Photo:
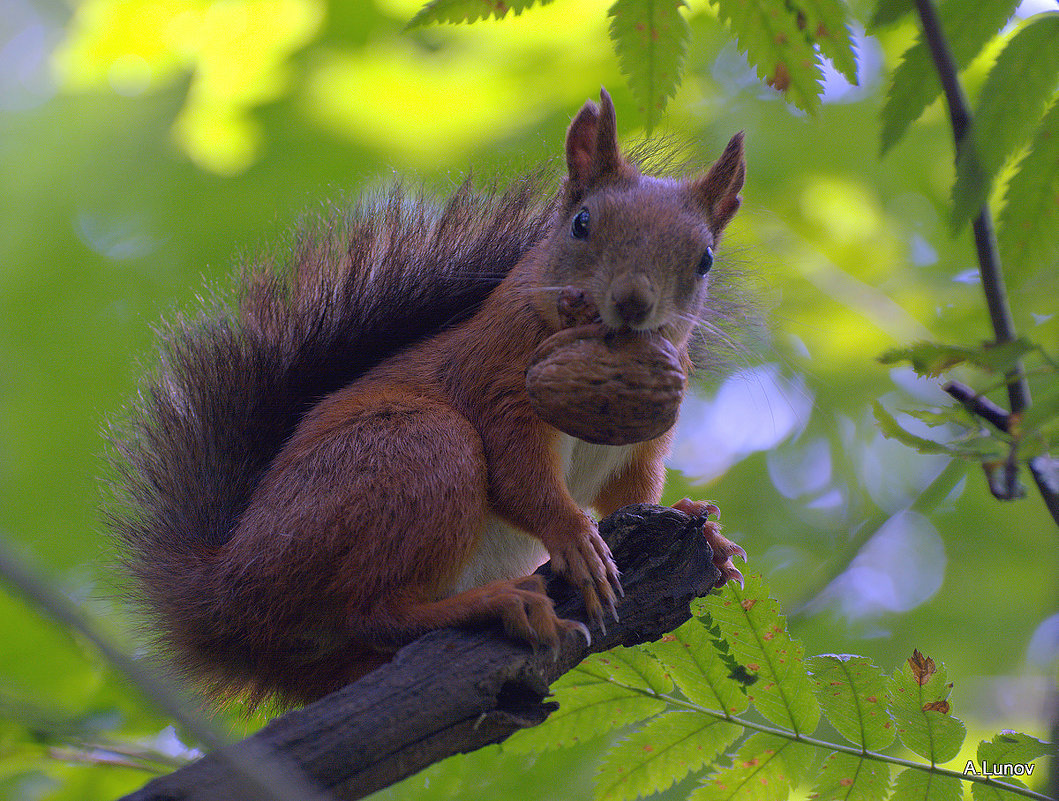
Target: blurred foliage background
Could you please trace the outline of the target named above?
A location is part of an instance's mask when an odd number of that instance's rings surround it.
[[[4,0],[0,40],[0,534],[18,544],[64,592],[95,614],[132,650],[138,642],[115,594],[114,556],[99,517],[104,422],[121,414],[152,354],[152,325],[163,316],[193,306],[207,283],[224,286],[236,265],[268,249],[285,248],[298,221],[342,205],[344,198],[400,178],[444,194],[467,175],[500,180],[559,157],[565,128],[576,109],[606,85],[615,98],[621,136],[641,140],[643,122],[608,41],[603,0],[561,0],[500,22],[403,30],[418,0]],[[953,145],[942,102],[935,102],[903,141],[881,159],[878,122],[886,75],[916,34],[912,19],[867,38],[856,24],[860,86],[829,70],[819,113],[806,117],[759,81],[705,1],[686,8],[692,34],[686,77],[654,133],[699,163],[708,164],[735,130],[746,130],[749,170],[743,208],[724,241],[717,268],[734,267],[770,324],[746,337],[726,376],[711,376],[685,406],[667,499],[707,496],[722,508],[728,534],[751,553],[750,569],[766,575],[808,652],[864,653],[890,671],[917,648],[947,665],[955,679],[954,712],[974,731],[1013,728],[1047,738],[1059,646],[1059,536],[1037,496],[1006,505],[993,500],[977,467],[916,453],[877,432],[870,403],[948,402],[936,385],[875,361],[886,349],[923,338],[973,345],[990,338],[969,230],[953,240],[948,226]],[[0,797],[16,799],[106,799],[133,790],[149,776],[135,766],[144,752],[181,759],[184,746],[168,721],[89,648],[10,594],[0,593]],[[527,759],[492,748],[450,761],[383,794],[389,798],[443,796],[448,787],[464,798],[577,798],[589,792],[592,748]],[[1059,342],[1059,301],[1053,271],[1011,277],[1016,328],[1054,353]],[[994,46],[963,74],[972,96],[996,52]],[[224,719],[234,735],[249,733],[263,720]],[[1024,2],[1022,16],[1055,3]],[[854,13],[865,20],[871,4],[853,2]]]

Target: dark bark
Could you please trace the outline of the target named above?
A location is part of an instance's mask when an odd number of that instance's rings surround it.
[[[498,630],[440,630],[428,634],[400,650],[393,661],[325,699],[279,717],[255,735],[223,750],[240,753],[238,762],[266,759],[296,769],[333,799],[358,799],[396,782],[448,756],[502,741],[519,729],[542,723],[557,705],[545,700],[550,683],[594,652],[656,640],[690,618],[689,601],[708,592],[721,573],[712,565],[712,552],[702,533],[703,518],[692,519],[674,509],[635,505],[624,509],[599,524],[622,572],[625,596],[617,607],[621,622],[608,622],[606,634],[596,629],[590,646],[576,633],[565,638],[556,654],[531,649],[504,637]],[[126,796],[125,801],[163,801],[221,799],[236,801],[258,797],[243,789],[224,754],[211,754]],[[549,591],[561,616],[586,621],[580,597],[545,565],[540,571],[549,576]]]

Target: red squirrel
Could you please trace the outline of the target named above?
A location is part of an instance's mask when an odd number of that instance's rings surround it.
[[[738,207],[745,174],[741,132],[702,178],[682,180],[644,176],[618,152],[614,105],[604,89],[600,103],[586,102],[569,127],[565,148],[567,175],[556,198],[542,203],[528,180],[485,198],[461,188],[440,212],[397,191],[296,246],[291,265],[249,268],[234,312],[221,307],[199,319],[179,319],[162,332],[162,364],[133,409],[130,428],[117,436],[120,500],[109,512],[133,581],[132,594],[144,609],[165,652],[216,695],[300,705],[320,697],[386,663],[401,645],[438,627],[499,622],[508,635],[536,646],[555,646],[569,632],[589,633],[582,623],[558,618],[535,569],[546,561],[581,590],[591,621],[601,624],[621,591],[618,572],[586,506],[603,517],[628,504],[660,502],[671,434],[628,446],[594,445],[562,433],[533,415],[526,396],[525,373],[530,355],[561,327],[556,298],[571,285],[594,299],[605,327],[662,333],[687,361],[687,344],[704,305],[714,246]],[[730,558],[741,550],[707,526],[722,582],[739,575]],[[713,507],[684,500],[677,507],[694,514]]]

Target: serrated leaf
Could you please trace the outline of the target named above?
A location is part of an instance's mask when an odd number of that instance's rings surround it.
[[[1025,787],[1024,783],[1018,779],[1016,775],[1031,775],[1039,767],[1032,762],[1046,755],[1056,755],[1056,750],[1053,745],[1028,735],[1011,731],[1004,731],[994,736],[990,742],[980,742],[977,751],[977,764],[969,763],[964,767],[967,773],[989,773],[997,777],[1000,782],[1018,787]],[[1019,796],[995,786],[984,785],[975,783],[972,791],[975,801],[1011,801]]]
[[[925,454],[939,454],[952,455],[951,449],[944,444],[923,438],[913,434],[904,429],[888,411],[877,401],[873,401],[873,410],[876,422],[881,432],[885,437],[894,439]]]
[[[656,693],[668,693],[673,689],[672,681],[661,664],[645,650],[639,647],[617,647],[603,653],[594,655],[582,662],[578,669],[589,675],[605,680],[610,680],[632,687],[648,689]]]
[[[610,750],[600,766],[596,781],[596,798],[608,801],[621,801],[651,794],[666,789],[692,771],[699,770],[711,762],[742,733],[742,727],[691,711],[681,710],[666,712],[652,719],[641,729],[623,740]]]
[[[666,708],[665,702],[613,683],[598,674],[604,671],[588,672],[580,666],[566,674],[552,686],[552,696],[560,705],[542,725],[518,732],[504,742],[503,748],[517,753],[531,753],[571,746],[660,713]]]
[[[433,0],[422,7],[406,26],[409,29],[433,23],[472,23],[480,19],[502,19],[512,10],[516,16],[535,4],[548,5],[553,0]]]
[[[976,214],[988,197],[989,191],[1001,167],[1029,138],[1055,92],[1059,73],[1059,11],[1036,15],[1011,38],[998,57],[981,90],[970,130],[970,139],[957,162],[957,175],[953,191],[953,226],[958,230]]]
[[[814,49],[798,26],[797,13],[783,0],[713,0],[717,7],[720,19],[729,23],[737,39],[740,51],[746,54],[748,61],[762,79],[771,86],[785,93],[786,98],[803,110],[813,112],[819,107],[822,75]]]
[[[890,744],[894,737],[894,727],[887,711],[886,684],[882,671],[866,657],[827,654],[808,658],[807,662],[824,715],[841,735],[863,749],[879,750]]]
[[[825,760],[819,778],[808,798],[820,801],[876,801],[887,797],[890,773],[888,764],[866,759],[846,753],[832,752]]]
[[[756,732],[741,746],[731,766],[714,772],[706,780],[703,785],[689,796],[689,801],[784,801],[788,796],[790,788],[800,777],[790,769],[789,763],[805,763],[804,752],[809,750],[787,739]],[[794,753],[800,747],[801,753]]]
[[[914,9],[914,0],[879,0],[868,25],[869,31],[879,27],[889,25],[897,21]]]
[[[1035,395],[1032,406],[1021,415],[1016,424],[1021,436],[1031,436],[1043,430],[1053,421],[1059,418],[1059,379],[1053,379],[1056,383],[1052,388],[1042,393]]]
[[[963,797],[962,784],[960,780],[950,776],[944,776],[931,772],[907,768],[898,775],[894,785],[894,792],[889,801],[962,801]]]
[[[1002,262],[1012,274],[1026,276],[1038,271],[1055,270],[1059,264],[1059,161],[1059,99],[1046,113],[1033,137],[1029,151],[1020,163],[1007,188],[1006,204],[1000,216],[999,240]]]
[[[690,33],[688,23],[678,10],[687,4],[682,0],[617,0],[607,13],[611,17],[610,35],[615,47],[622,73],[626,76],[630,89],[640,105],[648,135],[656,124],[668,100],[674,96],[682,75]]]
[[[940,81],[926,42],[921,33],[915,44],[906,51],[893,74],[892,82],[883,111],[882,150],[883,155],[902,137],[909,127],[941,92]],[[1019,0],[980,0],[974,3],[963,0],[946,0],[937,9],[943,32],[947,38],[954,60],[959,68],[965,67],[1003,26],[1017,7]]]
[[[882,364],[895,364],[905,361],[909,361],[919,376],[935,377],[954,366],[964,363],[969,363],[981,368],[996,372],[1008,372],[1026,354],[1038,349],[1037,345],[1024,338],[998,345],[987,343],[977,348],[973,348],[929,342],[918,342],[908,346],[889,350],[878,358]]]
[[[804,14],[806,28],[810,35],[811,40],[816,42],[823,54],[829,58],[839,72],[852,84],[858,84],[856,56],[848,24],[848,10],[846,4],[837,0],[798,0],[796,5]]]
[[[947,683],[945,666],[935,666],[933,662],[916,651],[912,658],[895,671],[888,683],[890,710],[902,743],[912,751],[936,764],[945,762],[956,756],[966,735],[966,730],[962,722],[948,714],[949,704],[948,699],[953,685]]]
[[[737,715],[747,708],[749,702],[742,684],[730,677],[730,669],[722,660],[711,642],[710,636],[699,620],[693,618],[657,642],[645,646],[665,667],[675,684],[690,701],[704,707]]]
[[[990,742],[983,741],[978,745],[977,754],[979,763],[986,761],[997,764],[1027,764],[1044,756],[1055,755],[1057,750],[1055,745],[1038,739],[1030,735],[1012,731],[1004,731],[995,735]]]
[[[760,576],[755,574],[746,578],[744,589],[731,582],[719,593],[694,601],[693,610],[697,615],[708,614],[729,646],[731,655],[758,680],[747,686],[748,697],[760,713],[770,721],[801,734],[810,734],[818,724],[820,712],[804,662],[804,651],[800,643],[792,639],[786,631],[785,620],[780,616],[778,602],[770,598]]]

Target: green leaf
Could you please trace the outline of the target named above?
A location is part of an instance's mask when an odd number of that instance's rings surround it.
[[[881,432],[885,437],[895,439],[925,454],[940,454],[953,455],[946,445],[917,436],[905,430],[885,409],[878,401],[873,401],[873,409],[876,422]]]
[[[998,781],[1018,787],[1025,787],[1024,783],[1017,778],[1015,771],[1020,770],[1022,775],[1031,775],[1039,766],[1032,764],[1034,760],[1044,756],[1056,754],[1056,750],[1053,745],[1028,735],[1010,731],[1006,731],[996,735],[990,742],[980,742],[977,751],[977,763],[969,763],[965,768],[968,772],[999,774]],[[1019,796],[993,786],[983,785],[975,783],[972,790],[975,801],[1011,801]]]
[[[916,43],[906,51],[893,75],[892,82],[883,111],[882,151],[883,155],[903,136],[909,126],[941,92],[940,81],[926,42],[921,33]],[[1005,24],[1018,4],[1018,0],[981,0],[977,2],[962,0],[947,0],[937,7],[942,29],[947,38],[956,64],[961,68],[969,64],[985,45]]]
[[[933,773],[915,769],[906,769],[899,774],[894,785],[894,792],[889,801],[962,801],[963,797],[962,783],[959,779],[949,776],[943,776]]]
[[[953,224],[957,230],[976,214],[988,197],[989,191],[1001,167],[1029,138],[1055,92],[1059,70],[1059,11],[1036,15],[1010,39],[1000,54],[981,90],[970,131],[971,141],[967,142],[957,162],[957,176],[953,191]]]
[[[552,693],[559,706],[542,725],[520,731],[504,742],[503,749],[519,753],[529,753],[566,747],[589,740],[606,733],[662,712],[666,705],[664,701],[621,686],[601,676],[607,672],[593,664],[598,656],[587,659],[581,665],[567,673],[552,686]]]
[[[1033,399],[1033,405],[1022,414],[1018,424],[1018,429],[1021,437],[1028,437],[1038,433],[1059,417],[1059,379],[1056,384],[1045,392],[1037,394]]]
[[[731,582],[718,594],[713,594],[693,602],[693,611],[698,615],[707,615],[719,626],[722,637],[729,646],[731,655],[758,680],[747,687],[748,697],[760,713],[770,721],[801,734],[810,734],[816,727],[821,713],[804,662],[804,651],[800,643],[792,639],[787,632],[784,619],[780,616],[778,602],[770,598],[760,576],[755,574],[748,577],[743,589]]]
[[[630,687],[648,689],[656,693],[668,693],[673,689],[672,681],[661,664],[643,648],[637,647],[630,648],[616,647],[607,652],[595,655],[581,663],[579,669],[600,679],[613,681]]]
[[[911,12],[915,8],[914,0],[879,0],[868,25],[869,32],[876,28],[892,24]]]
[[[676,685],[688,700],[703,707],[738,715],[747,708],[749,702],[743,685],[729,677],[731,671],[711,642],[711,637],[699,620],[693,618],[655,643],[645,646],[653,656],[662,662]]]
[[[888,764],[866,759],[846,753],[832,752],[825,760],[817,782],[810,796],[818,801],[876,801],[887,797],[890,773]]]
[[[813,112],[819,107],[822,75],[815,51],[798,25],[797,12],[783,0],[712,0],[718,9],[720,19],[729,23],[737,39],[740,51],[745,53],[749,62],[767,84],[785,93],[786,98],[803,110]]]
[[[602,763],[596,781],[596,798],[611,801],[621,801],[649,795],[666,789],[692,771],[699,770],[711,762],[742,733],[742,727],[691,711],[680,710],[663,713],[611,749]]]
[[[977,752],[979,762],[986,761],[993,763],[1016,764],[1027,764],[1044,756],[1055,755],[1057,750],[1055,745],[1038,739],[1030,735],[1012,731],[1003,731],[992,738],[990,742],[982,741],[979,745]]]
[[[469,23],[490,18],[502,19],[512,10],[516,16],[535,4],[548,5],[553,0],[433,0],[424,6],[409,22],[406,27],[410,29],[433,23]]]
[[[819,655],[807,660],[824,715],[841,735],[863,749],[879,750],[890,744],[894,737],[893,723],[888,715],[885,679],[881,670],[865,657],[845,655]]]
[[[948,698],[953,684],[947,683],[945,667],[917,652],[891,675],[889,683],[890,711],[896,724],[898,736],[907,748],[936,764],[945,762],[956,756],[966,735],[964,724],[949,714]]]
[[[687,4],[682,0],[617,0],[607,13],[611,17],[610,36],[614,43],[622,73],[626,76],[630,89],[640,105],[648,135],[656,124],[669,98],[673,97],[681,78],[690,34],[688,23],[678,10]]]
[[[1025,276],[1044,270],[1054,270],[1059,261],[1059,159],[1059,100],[1047,112],[1034,136],[1028,153],[1022,160],[1008,185],[1006,203],[1000,217],[999,240],[1002,261],[1013,274]]]
[[[740,748],[730,767],[712,773],[705,783],[689,796],[689,801],[786,801],[790,788],[799,778],[787,763],[804,763],[805,752],[809,750],[787,739],[758,733],[748,738]]]
[[[977,348],[973,348],[929,342],[919,342],[905,347],[889,350],[878,358],[882,364],[895,364],[906,361],[910,362],[917,374],[926,377],[935,377],[954,366],[964,363],[969,363],[987,370],[997,372],[1008,372],[1026,354],[1038,349],[1037,345],[1024,338],[1020,338],[1000,345],[986,343]]]
[[[799,0],[795,5],[805,16],[806,29],[823,54],[831,60],[837,70],[852,84],[858,84],[856,56],[848,25],[848,11],[846,3],[835,0]]]

